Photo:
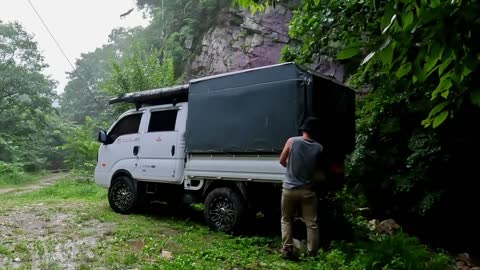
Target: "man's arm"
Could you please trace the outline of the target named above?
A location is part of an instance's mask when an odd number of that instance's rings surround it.
[[[287,161],[290,153],[292,142],[292,138],[288,139],[286,143],[280,156],[280,164],[284,167],[288,166],[287,165]]]

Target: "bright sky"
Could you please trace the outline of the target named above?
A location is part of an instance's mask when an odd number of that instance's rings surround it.
[[[113,28],[120,27],[130,27],[148,24],[148,20],[142,18],[142,12],[136,9],[124,19],[120,19],[120,15],[135,7],[135,0],[30,0],[41,16],[73,65],[82,53],[87,53],[108,42],[108,36]],[[72,71],[70,66],[30,6],[28,0],[0,0],[0,19],[4,22],[17,21],[21,23],[26,31],[34,35],[41,51],[50,67],[47,69],[47,73],[60,83],[56,91],[62,92],[67,80],[65,72]]]

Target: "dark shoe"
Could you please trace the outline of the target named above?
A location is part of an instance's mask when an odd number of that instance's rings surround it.
[[[293,249],[288,247],[282,247],[279,252],[280,252],[283,258],[288,259],[293,259],[294,257]]]
[[[295,257],[295,253],[293,253],[293,248],[281,248],[280,250],[280,254],[282,254],[282,258],[289,260],[296,260],[298,259],[296,255]]]

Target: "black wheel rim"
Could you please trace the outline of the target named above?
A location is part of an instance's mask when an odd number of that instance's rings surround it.
[[[224,197],[215,197],[210,204],[209,211],[210,220],[216,228],[223,230],[227,230],[231,228],[234,224],[235,220],[235,209],[232,203],[228,198]]]
[[[114,205],[119,209],[123,211],[128,210],[131,206],[134,200],[134,194],[127,184],[123,183],[120,183],[116,185],[115,186],[112,193],[112,197]]]

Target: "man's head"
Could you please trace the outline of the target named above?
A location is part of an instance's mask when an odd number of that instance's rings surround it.
[[[309,135],[313,137],[315,137],[319,135],[320,127],[320,121],[318,118],[314,117],[307,117],[304,122],[300,128],[300,131]]]

